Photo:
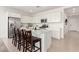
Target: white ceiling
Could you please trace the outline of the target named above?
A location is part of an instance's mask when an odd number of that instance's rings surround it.
[[[31,15],[37,13],[44,11],[45,11],[57,8],[62,7],[60,6],[9,6],[9,8],[13,8],[21,11]]]
[[[73,6],[69,8],[66,8],[64,11],[67,17],[79,15],[79,6]]]

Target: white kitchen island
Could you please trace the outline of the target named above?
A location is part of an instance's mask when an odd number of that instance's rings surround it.
[[[51,31],[45,29],[41,29],[39,30],[32,30],[32,35],[37,37],[41,38],[42,45],[41,43],[42,47],[42,52],[47,52],[47,49],[50,47],[51,43],[51,34],[52,36]],[[39,43],[35,44],[38,45],[38,44]]]

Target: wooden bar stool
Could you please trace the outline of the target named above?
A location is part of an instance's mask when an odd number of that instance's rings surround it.
[[[25,32],[22,28],[21,33],[22,31],[22,37],[21,35],[22,39],[21,37],[22,42],[21,43],[23,47],[23,52],[25,52],[26,46],[25,47],[26,43],[25,34]]]
[[[17,30],[17,34],[18,38],[18,48],[20,52],[21,49],[21,32],[18,28]]]
[[[16,28],[14,28],[14,32],[12,42],[13,45],[14,43],[14,46],[17,46],[17,33]]]
[[[20,52],[22,46],[23,49],[23,52],[25,52],[25,47],[26,43],[24,30],[21,30],[17,29],[18,33],[18,48]]]
[[[32,36],[32,35],[31,31],[27,31],[25,32],[27,37],[26,36],[27,41],[25,42],[27,42],[26,46],[26,50],[32,52],[37,52],[39,49],[41,53],[41,38],[36,37]],[[34,44],[38,43],[39,42],[39,47]],[[38,49],[35,49],[36,48]]]

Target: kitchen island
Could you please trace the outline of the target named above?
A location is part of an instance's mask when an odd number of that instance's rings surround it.
[[[33,36],[41,38],[41,39],[42,45],[41,43],[42,47],[42,52],[47,52],[47,49],[50,47],[51,43],[51,31],[45,29],[42,29],[38,30],[32,30],[32,34]],[[40,46],[38,44],[38,43],[36,45]]]

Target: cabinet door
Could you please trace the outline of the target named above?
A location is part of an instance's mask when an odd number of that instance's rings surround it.
[[[31,17],[27,16],[22,16],[21,21],[23,23],[31,23]]]
[[[60,22],[61,18],[61,13],[57,12],[53,13],[47,15],[48,22]]]
[[[41,23],[41,20],[40,22],[41,18],[40,16],[34,16],[33,19],[33,23]]]

